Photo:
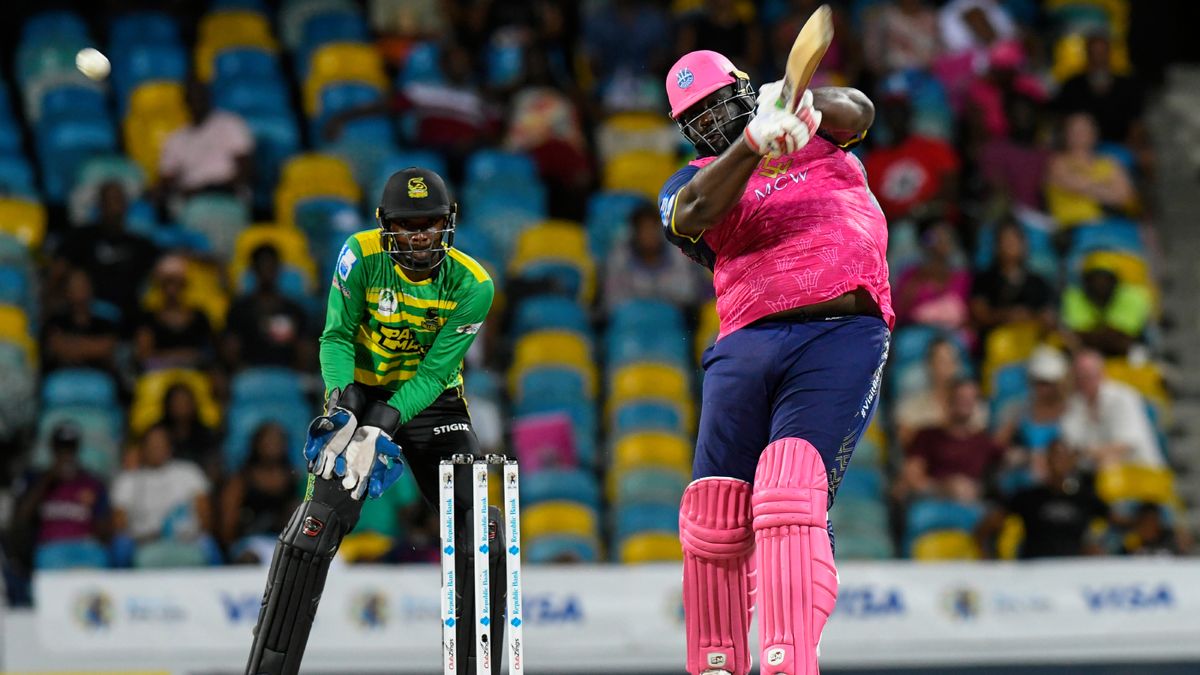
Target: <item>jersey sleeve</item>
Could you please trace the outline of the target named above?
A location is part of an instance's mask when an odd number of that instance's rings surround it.
[[[405,424],[427,407],[455,380],[462,362],[490,310],[494,295],[494,283],[489,279],[476,281],[464,286],[464,295],[440,331],[417,368],[416,373],[393,394],[388,403],[400,412],[400,425]]]
[[[354,380],[355,359],[354,338],[366,309],[366,286],[362,251],[357,239],[350,237],[339,253],[330,288],[327,303],[326,322],[319,341],[320,345],[319,353],[321,372],[327,394],[334,388],[343,389]]]
[[[682,168],[669,178],[660,192],[659,203],[660,215],[666,239],[694,261],[710,270],[714,269],[716,256],[711,247],[703,241],[702,235],[692,237],[678,233],[675,227],[675,211],[678,194],[699,171],[698,167],[689,165]]]

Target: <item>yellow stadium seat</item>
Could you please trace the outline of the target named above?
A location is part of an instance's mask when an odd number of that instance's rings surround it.
[[[179,83],[164,81],[151,81],[138,86],[130,96],[130,106],[123,123],[123,135],[126,150],[146,175],[149,184],[156,184],[158,176],[158,165],[162,147],[166,140],[173,132],[189,123],[190,115],[185,103],[183,87]]]
[[[941,530],[930,532],[920,536],[913,543],[913,559],[920,561],[975,560],[980,558],[978,547],[971,533],[961,530]]]
[[[186,273],[187,286],[184,292],[184,299],[187,304],[204,312],[215,331],[223,329],[230,300],[224,286],[224,280],[217,265],[189,258]],[[155,311],[162,307],[162,296],[161,291],[156,284],[152,283],[143,297],[142,302],[143,308],[149,311]]]
[[[1085,70],[1087,60],[1085,35],[1078,33],[1070,33],[1056,41],[1053,48],[1051,74],[1057,82],[1062,83]],[[1131,72],[1131,63],[1126,43],[1123,39],[1111,40],[1110,63],[1115,73],[1125,75]]]
[[[347,535],[338,546],[338,556],[347,562],[369,562],[378,560],[388,553],[394,545],[394,540],[380,533],[367,531]]]
[[[0,198],[0,233],[14,237],[30,249],[40,248],[46,233],[47,218],[45,209],[39,202],[17,198]]]
[[[199,371],[183,369],[166,369],[150,372],[140,377],[136,382],[133,401],[130,410],[130,430],[137,437],[163,418],[162,403],[168,388],[178,383],[189,387],[196,398],[199,418],[202,423],[211,428],[217,427],[220,421],[220,410],[213,396],[211,383],[206,375]]]
[[[318,153],[304,153],[293,157],[284,165],[275,194],[276,221],[283,227],[295,227],[294,212],[296,205],[305,199],[316,197],[337,197],[356,203],[361,199],[361,191],[354,179],[349,165],[343,160],[335,156]]]
[[[634,192],[656,201],[661,187],[679,167],[679,162],[670,154],[641,151],[631,151],[612,158],[604,167],[603,183],[606,190],[618,190]]]
[[[196,75],[202,82],[209,82],[213,78],[215,57],[221,50],[237,47],[255,47],[271,51],[278,51],[278,45],[271,32],[270,25],[265,16],[257,12],[241,10],[228,10],[209,13],[201,20],[199,34],[194,53]]]
[[[617,441],[613,449],[612,473],[616,474],[636,468],[655,468],[659,467],[691,473],[692,465],[692,449],[689,443],[681,436],[665,432],[639,432],[626,435]]]
[[[676,535],[659,532],[646,532],[627,537],[620,545],[619,555],[621,563],[630,564],[679,561],[683,559],[680,541]]]
[[[700,310],[699,321],[695,343],[695,356],[697,364],[701,364],[704,352],[714,343],[719,332],[719,317],[716,310],[716,301],[712,300],[705,304]]]
[[[601,164],[606,164],[609,160],[628,152],[640,150],[672,155],[677,151],[679,142],[679,132],[677,127],[661,114],[641,112],[616,113],[605,119],[597,130],[595,143],[598,157]]]
[[[982,371],[984,393],[990,395],[994,384],[993,380],[996,372],[1002,367],[1027,360],[1041,339],[1042,327],[1035,321],[1025,321],[1006,324],[998,327],[989,334],[985,344]]]
[[[615,415],[616,408],[630,401],[648,399],[662,400],[674,406],[679,411],[686,428],[692,428],[694,420],[694,405],[686,373],[677,367],[662,363],[635,363],[621,368],[613,375],[607,404],[609,416]]]
[[[1013,560],[1017,559],[1025,535],[1024,522],[1019,516],[1011,515],[1005,518],[995,543],[997,558],[1005,560]]]
[[[1171,400],[1164,383],[1162,374],[1158,366],[1151,362],[1135,365],[1125,358],[1114,358],[1105,360],[1105,371],[1107,376],[1112,379],[1126,384],[1134,388],[1153,404],[1164,414],[1169,414]]]
[[[596,539],[598,532],[596,516],[591,509],[581,503],[569,501],[546,501],[522,509],[521,520],[521,532],[523,541],[530,541],[546,535],[565,535]]]
[[[19,346],[25,351],[27,363],[34,366],[38,360],[38,344],[30,332],[29,318],[23,308],[14,305],[0,304],[0,342],[9,342]]]
[[[306,114],[310,117],[318,116],[319,97],[321,90],[328,84],[335,82],[360,82],[374,87],[382,92],[387,90],[388,82],[379,50],[373,44],[349,43],[328,43],[319,48],[312,54],[309,66],[309,74],[304,84],[304,105]]]
[[[549,220],[525,229],[518,235],[509,264],[510,275],[519,276],[532,265],[548,262],[566,264],[577,270],[581,281],[577,300],[590,305],[595,293],[596,279],[595,263],[591,256],[585,230],[579,223],[563,220]]]
[[[547,330],[531,332],[521,337],[515,345],[513,362],[509,370],[509,390],[515,398],[520,399],[520,381],[525,372],[534,367],[552,365],[575,369],[583,375],[589,396],[595,397],[597,390],[597,379],[596,368],[589,345],[581,335],[570,331]]]
[[[1171,507],[1179,506],[1180,502],[1175,490],[1173,473],[1168,469],[1134,465],[1121,465],[1101,469],[1096,476],[1096,493],[1107,503],[1128,502],[1148,502]]]
[[[252,252],[263,244],[272,244],[279,253],[281,261],[303,271],[311,289],[317,286],[317,272],[315,262],[309,251],[307,239],[302,231],[294,228],[286,228],[271,224],[256,224],[242,231],[235,242],[233,256],[229,263],[229,287],[236,290],[240,288],[241,278],[250,264]]]

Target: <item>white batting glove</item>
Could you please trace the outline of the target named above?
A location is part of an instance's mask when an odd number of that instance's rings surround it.
[[[747,144],[756,154],[775,157],[794,152],[802,148],[810,141],[821,121],[821,113],[813,108],[811,91],[806,90],[794,112],[787,110],[787,102],[782,95],[782,80],[765,84],[759,91],[755,115],[744,131]]]
[[[399,412],[383,403],[374,403],[363,416],[362,422],[355,431],[343,454],[344,467],[342,486],[350,492],[353,499],[360,500],[367,493],[370,486],[370,477],[378,458],[386,456],[398,462],[401,455],[401,448],[392,440],[391,429],[395,429]]]

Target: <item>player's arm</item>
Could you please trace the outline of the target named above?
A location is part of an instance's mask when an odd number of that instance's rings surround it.
[[[470,285],[466,297],[462,298],[421,361],[414,376],[402,384],[387,403],[399,411],[399,425],[405,424],[427,407],[452,383],[467,352],[474,340],[491,307],[494,295],[494,284],[490,279]]]
[[[844,148],[860,142],[873,122],[875,113],[873,104],[865,94],[855,88],[843,87],[822,87],[813,90],[813,107],[822,113],[819,131]]]
[[[319,340],[320,345],[319,356],[321,372],[327,394],[335,389],[341,390],[354,381],[355,358],[354,338],[366,310],[366,292],[363,269],[363,255],[358,241],[352,236],[342,248],[335,267],[327,302],[326,322]]]

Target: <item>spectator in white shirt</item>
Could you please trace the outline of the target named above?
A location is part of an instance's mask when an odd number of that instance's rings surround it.
[[[192,124],[177,129],[164,141],[159,160],[160,184],[159,188],[168,200],[207,191],[230,192],[248,198],[253,168],[254,139],[245,121],[235,113],[213,108],[207,86],[193,79],[188,85],[186,95]]]
[[[165,426],[154,426],[146,433],[141,443],[139,463],[136,468],[124,470],[115,477],[112,490],[116,529],[141,544],[167,538],[179,541],[194,541],[212,529],[209,483],[202,470],[195,463],[174,458],[170,434]]]
[[[1105,378],[1103,357],[1097,352],[1088,350],[1076,355],[1073,366],[1075,390],[1068,402],[1066,411],[1062,419],[1062,436],[1067,445],[1079,451],[1099,468],[1121,464],[1130,464],[1151,467],[1163,467],[1164,458],[1144,401],[1137,391],[1125,384]]]

